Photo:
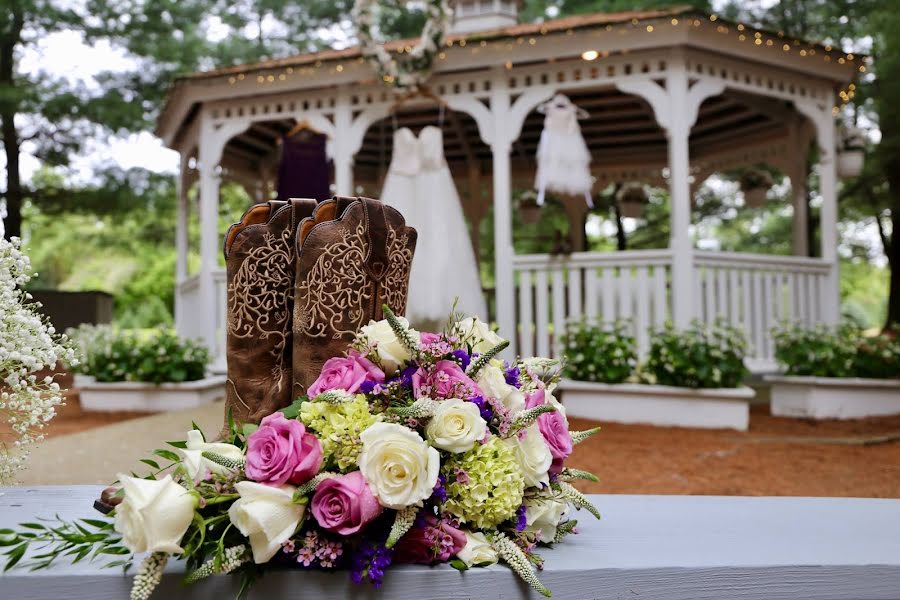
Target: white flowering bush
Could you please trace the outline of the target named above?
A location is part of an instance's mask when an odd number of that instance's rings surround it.
[[[59,359],[69,364],[75,363],[74,353],[67,347],[65,336],[57,336],[54,329],[38,312],[39,305],[31,301],[31,296],[22,289],[32,277],[30,261],[20,250],[20,243],[15,237],[12,241],[0,240],[0,381],[0,415],[11,435],[0,439],[0,482],[9,482],[23,465],[28,453],[28,446],[44,438],[42,430],[55,415],[55,408],[63,402],[59,386],[50,376],[38,377],[41,370],[55,367]]]

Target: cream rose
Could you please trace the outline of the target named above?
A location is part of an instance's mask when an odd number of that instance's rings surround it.
[[[187,433],[186,449],[180,451],[183,456],[183,464],[188,474],[192,479],[196,480],[205,476],[207,471],[219,474],[228,475],[234,471],[201,456],[203,452],[212,452],[233,460],[243,460],[243,454],[240,448],[228,443],[208,443],[204,441],[201,432],[197,430],[192,430]]]
[[[458,322],[456,326],[456,330],[463,340],[472,345],[473,352],[478,353],[484,353],[492,349],[504,341],[497,333],[493,331],[489,325],[477,318],[469,317]]]
[[[526,487],[537,487],[550,485],[548,471],[552,463],[553,457],[537,425],[533,424],[519,433],[504,441],[513,450],[524,477]]]
[[[387,320],[372,321],[367,325],[362,327],[361,331],[370,345],[374,346],[385,372],[392,373],[396,371],[399,365],[407,361],[411,358],[409,351],[398,339]],[[410,328],[407,319],[398,316],[399,320],[408,330],[417,345],[420,337],[418,332]]]
[[[293,502],[293,494],[296,488],[290,485],[271,486],[249,481],[241,481],[234,485],[241,497],[233,503],[229,510],[230,521],[243,535],[248,536],[255,564],[267,563],[288,539],[294,534],[302,522],[306,506]]]
[[[526,531],[540,532],[539,541],[546,543],[551,543],[556,535],[558,526],[568,511],[568,503],[545,499],[534,501],[526,505]]]
[[[437,410],[428,423],[425,433],[432,445],[443,450],[454,453],[461,453],[470,450],[480,440],[484,438],[486,431],[486,423],[480,415],[479,407],[475,404],[458,399],[449,399],[439,403]]]
[[[401,509],[429,498],[438,479],[439,464],[439,452],[428,445],[416,432],[397,424],[379,422],[372,425],[360,434],[362,445],[358,460],[358,464],[371,490],[383,507]]]
[[[502,362],[495,360],[481,370],[477,381],[478,387],[488,396],[500,400],[503,405],[514,415],[525,409],[525,398],[521,391],[514,387],[506,383],[504,372],[497,363],[502,366]]]
[[[192,521],[197,503],[196,496],[175,482],[169,474],[158,480],[148,480],[120,474],[118,478],[124,491],[124,498],[115,510],[115,530],[121,534],[123,545],[134,553],[151,552],[161,552],[180,555],[183,551],[179,544]]]
[[[466,539],[466,544],[463,549],[457,553],[457,556],[467,567],[492,565],[498,562],[498,554],[487,539],[484,533],[480,532],[476,532],[472,533],[464,531]]]

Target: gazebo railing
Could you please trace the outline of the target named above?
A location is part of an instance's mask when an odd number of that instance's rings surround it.
[[[568,322],[584,319],[603,322],[623,319],[630,322],[641,356],[649,349],[651,331],[672,317],[671,277],[672,253],[666,249],[602,253],[588,252],[565,255],[519,255],[514,258],[516,289],[516,332],[517,352],[522,355],[558,356],[562,354],[562,335]],[[748,363],[754,370],[774,368],[774,347],[770,330],[786,320],[811,326],[824,320],[825,282],[831,266],[823,259],[752,254],[694,251],[692,315],[708,323],[720,319],[744,330],[751,347]]]
[[[585,252],[561,256],[545,255],[520,255],[513,258],[517,285],[517,320],[518,350],[521,355],[558,356],[562,353],[562,338],[567,322],[582,319],[608,321],[623,319],[632,321],[640,352],[645,352],[649,344],[649,328],[661,325],[670,317],[669,281],[673,254],[668,250],[644,250],[609,253]]]
[[[694,303],[698,318],[707,322],[722,319],[744,331],[751,346],[751,354],[757,361],[774,362],[774,346],[770,330],[784,322],[793,322],[811,326],[822,321],[824,317],[823,308],[825,281],[830,272],[830,265],[822,259],[813,258],[742,253],[729,253],[696,251],[694,255]]]

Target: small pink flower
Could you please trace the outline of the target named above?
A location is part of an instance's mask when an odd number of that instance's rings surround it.
[[[320,483],[317,487],[310,506],[310,510],[321,528],[343,535],[354,535],[381,513],[382,508],[370,490],[361,472],[355,471],[348,474],[328,479]]]
[[[344,390],[351,393],[357,392],[366,380],[376,383],[383,383],[385,378],[384,372],[366,358],[356,352],[346,357],[334,357],[326,361],[319,376],[308,389],[308,395],[311,399],[323,392],[336,389]]]
[[[445,562],[458,553],[466,544],[466,538],[462,531],[453,526],[449,521],[440,519],[432,515],[427,515],[422,523],[417,524],[405,535],[401,539],[395,547],[394,561],[398,563],[432,564],[438,562]]]
[[[462,369],[456,362],[449,360],[442,360],[435,363],[431,370],[426,372],[424,368],[420,368],[412,376],[413,389],[416,397],[428,397],[436,399],[442,399],[455,398],[466,399],[483,394],[478,386]]]
[[[269,485],[278,486],[288,483],[299,484],[306,482],[319,472],[323,459],[320,441],[312,434],[307,433],[303,424],[296,420],[287,420],[281,412],[276,412],[263,419],[258,429],[248,437],[245,473],[250,480]]]

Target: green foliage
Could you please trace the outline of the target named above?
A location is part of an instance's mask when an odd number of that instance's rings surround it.
[[[776,358],[784,368],[786,375],[845,378],[900,378],[900,332],[896,329],[880,335],[867,337],[851,325],[845,324],[837,327],[821,325],[811,328],[796,326],[786,326],[774,332]]]
[[[679,331],[670,323],[662,330],[654,334],[648,356],[644,368],[657,384],[691,388],[738,388],[748,373],[743,361],[748,347],[743,331],[719,321],[711,325],[696,321],[687,329]]]
[[[608,383],[614,384],[623,382],[632,374],[637,363],[637,351],[635,337],[629,333],[627,324],[622,322],[603,324],[592,324],[585,321],[568,324],[565,340],[567,362],[564,372],[565,376],[575,380]]]
[[[100,382],[136,381],[153,383],[182,382],[203,379],[209,359],[209,351],[199,342],[179,338],[173,331],[119,330],[110,328],[99,330],[84,326],[72,332],[83,361],[76,368],[78,372],[95,377]]]

